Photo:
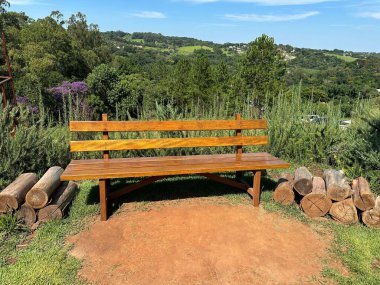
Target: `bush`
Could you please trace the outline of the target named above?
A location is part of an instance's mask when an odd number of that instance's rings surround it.
[[[26,110],[16,108],[3,110],[0,108],[0,188],[3,188],[16,178],[20,174],[26,172],[36,172],[40,174],[47,170],[51,166],[56,165],[65,167],[69,160],[69,135],[68,128],[63,126],[53,126],[45,117],[43,111],[39,112],[38,116],[34,115],[35,117]],[[16,127],[13,127],[15,120],[19,122]]]

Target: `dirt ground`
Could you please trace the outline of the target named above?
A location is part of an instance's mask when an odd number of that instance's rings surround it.
[[[262,209],[254,208],[250,205],[211,204],[204,199],[190,203],[186,201],[155,206],[132,211],[128,208],[113,216],[106,222],[96,222],[86,230],[70,238],[67,242],[75,244],[70,254],[83,260],[83,267],[78,274],[92,284],[237,284],[319,284],[320,273],[328,254],[329,241],[321,236],[305,225],[294,220],[286,219],[274,213],[267,213]]]

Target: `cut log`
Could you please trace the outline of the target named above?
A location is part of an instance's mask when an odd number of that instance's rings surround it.
[[[0,194],[0,203],[6,204],[9,208],[14,210],[18,209],[20,205],[24,202],[26,194],[37,182],[37,175],[34,173],[25,173],[20,175],[17,179],[5,188]]]
[[[42,222],[51,220],[60,219],[64,216],[65,211],[68,207],[68,206],[72,201],[76,194],[78,189],[77,184],[71,181],[69,182],[65,182],[58,188],[56,192],[53,196],[51,204],[41,209],[38,213],[38,220]]]
[[[371,192],[369,184],[365,178],[361,177],[358,178],[353,180],[352,184],[353,196],[353,200],[356,207],[362,211],[366,211],[372,209],[375,205],[375,197],[373,193]]]
[[[332,205],[332,200],[327,197],[326,192],[325,181],[320,177],[313,177],[313,185],[312,192],[303,197],[300,204],[305,214],[312,218],[325,216],[329,211]]]
[[[342,201],[349,197],[351,194],[351,188],[347,182],[346,181],[344,173],[342,171],[338,171],[331,169],[324,171],[324,177],[326,184],[327,191],[327,195],[331,200],[336,201]]]
[[[6,213],[10,210],[6,203],[2,202],[0,202],[0,214],[5,213]]]
[[[350,224],[354,224],[358,222],[358,217],[357,210],[352,199],[350,198],[347,199],[339,202],[333,203],[331,207],[329,212],[333,219],[343,224],[350,225]]]
[[[16,210],[16,216],[18,220],[22,221],[25,225],[29,227],[33,225],[36,221],[36,213],[34,208],[27,204],[23,204],[17,212]]]
[[[380,229],[380,196],[376,198],[374,208],[366,211],[362,213],[362,220],[364,224],[371,228],[375,228]]]
[[[49,198],[53,193],[61,184],[60,177],[64,170],[60,167],[55,166],[50,168],[37,183],[32,188],[26,195],[26,203],[33,207],[35,209],[40,209],[46,206],[49,200]]]
[[[304,196],[312,192],[312,179],[313,177],[306,167],[300,167],[295,171],[294,188],[300,195]]]
[[[283,205],[289,205],[293,203],[295,199],[295,195],[293,189],[294,176],[290,173],[283,173],[280,178],[278,182],[278,185],[275,190],[273,196],[274,201]]]

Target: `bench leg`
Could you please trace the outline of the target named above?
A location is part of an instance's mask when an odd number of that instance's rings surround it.
[[[109,182],[106,181],[108,180],[102,179],[100,180],[99,181],[99,186],[100,204],[100,211],[101,221],[106,221],[108,217],[107,204],[107,190]]]
[[[253,171],[253,203],[254,207],[258,207],[260,202],[261,184],[260,185],[261,179],[261,171]]]

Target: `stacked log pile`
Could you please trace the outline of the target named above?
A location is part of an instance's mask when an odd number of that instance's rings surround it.
[[[301,167],[295,170],[294,176],[290,173],[281,174],[278,185],[273,194],[273,199],[277,202],[283,205],[288,205],[296,203],[299,199],[299,206],[306,215],[312,218],[323,217],[329,215],[337,222],[348,225],[357,223],[361,220],[367,226],[373,228],[380,228],[380,196],[376,198],[370,188],[369,184],[365,178],[361,177],[354,179],[351,184],[347,180],[343,172],[331,169],[324,171],[323,177],[314,177],[306,167]]]
[[[22,174],[13,182],[2,191],[0,193],[0,214],[11,212],[13,214],[28,227],[32,227],[34,225],[38,225],[37,221],[40,222],[57,219],[62,219],[64,215],[68,212],[68,209],[78,190],[77,186],[73,181],[61,183],[60,177],[64,170],[60,167],[55,166],[48,169],[48,171],[38,180],[36,173],[28,173]]]

